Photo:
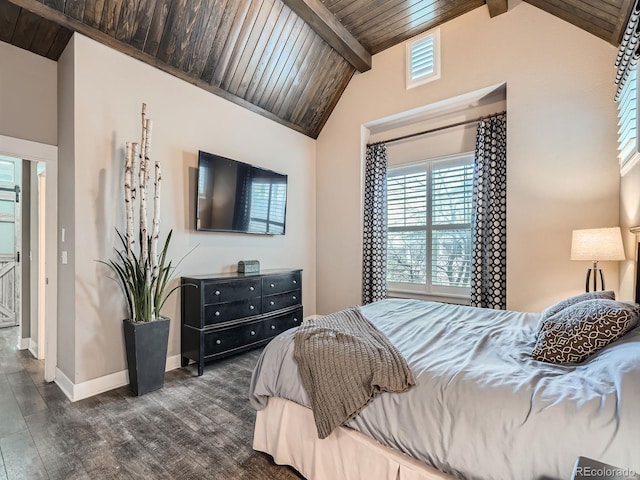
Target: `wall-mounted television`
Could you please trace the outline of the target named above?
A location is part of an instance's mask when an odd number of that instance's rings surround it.
[[[287,187],[287,175],[265,169],[217,155],[199,151],[198,160],[196,214],[196,229],[206,231],[233,232],[260,234],[285,234]]]

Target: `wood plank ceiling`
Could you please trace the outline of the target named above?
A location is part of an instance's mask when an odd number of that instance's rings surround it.
[[[55,60],[60,56],[74,30],[312,137],[317,137],[356,69],[364,71],[370,68],[370,56],[487,3],[492,16],[506,10],[507,0],[0,0],[0,40]],[[615,45],[618,45],[633,0],[525,0]]]

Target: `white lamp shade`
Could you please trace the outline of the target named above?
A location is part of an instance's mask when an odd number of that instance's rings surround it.
[[[625,260],[624,248],[622,241],[621,231],[619,227],[606,228],[574,230],[572,236],[571,260],[598,261],[618,261]]]

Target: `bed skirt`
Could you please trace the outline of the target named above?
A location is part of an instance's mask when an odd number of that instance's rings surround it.
[[[319,440],[311,410],[294,402],[276,397],[270,397],[266,408],[257,412],[254,432],[253,449],[271,455],[277,464],[291,466],[309,480],[452,480],[453,478],[408,456],[383,445],[355,430],[339,427],[325,439]]]

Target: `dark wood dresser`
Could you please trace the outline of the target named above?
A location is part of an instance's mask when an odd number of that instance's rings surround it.
[[[181,284],[195,286],[185,286],[181,292],[181,344],[182,366],[186,366],[191,359],[198,364],[198,375],[202,375],[205,362],[263,345],[279,333],[301,324],[303,318],[301,270],[296,270],[266,270],[259,273],[234,273],[181,277]]]

